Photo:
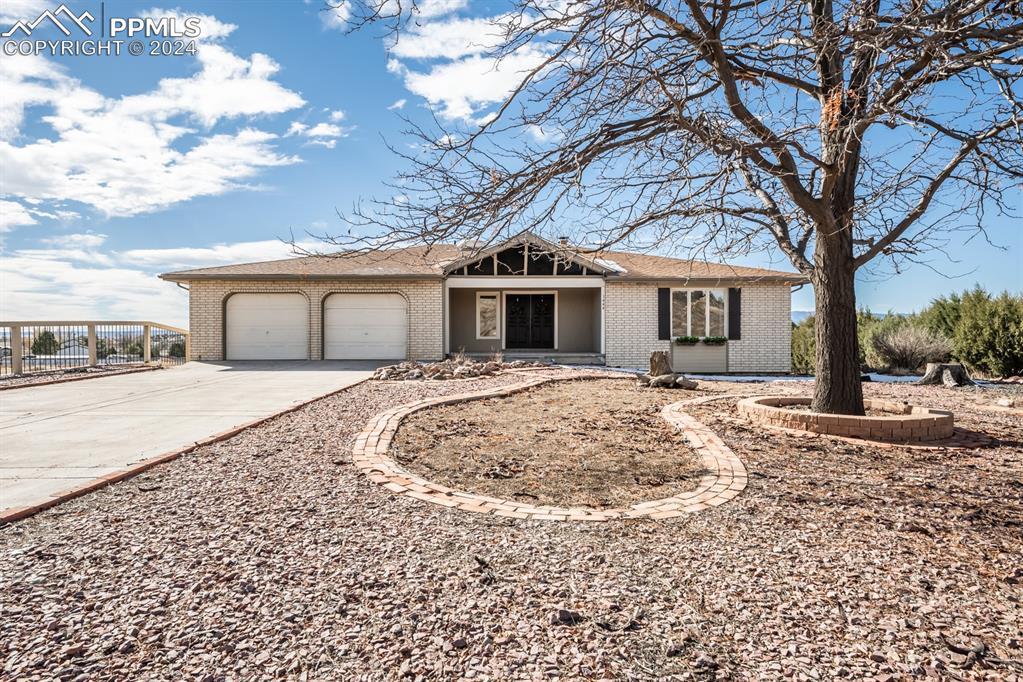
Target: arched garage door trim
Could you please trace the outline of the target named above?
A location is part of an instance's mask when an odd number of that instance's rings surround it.
[[[411,324],[410,323],[410,314],[411,308],[408,296],[401,291],[389,290],[340,289],[327,292],[320,300],[320,338],[321,358],[326,359],[333,359],[328,349],[328,301],[332,296],[341,295],[387,295],[400,297],[404,305],[404,351],[401,357],[369,357],[360,359],[383,360],[387,359],[404,360],[409,358]]]
[[[228,293],[222,300],[221,318],[222,328],[222,340],[221,357],[225,360],[233,359],[228,355],[229,339],[229,329],[228,304],[233,297],[240,295],[263,295],[274,294],[301,295],[305,300],[304,308],[306,312],[305,329],[305,342],[306,354],[304,360],[311,359],[311,336],[309,332],[312,321],[309,314],[310,302],[308,294],[300,290],[279,290],[256,289],[239,291]]]

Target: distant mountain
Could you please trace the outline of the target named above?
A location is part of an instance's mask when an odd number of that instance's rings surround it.
[[[794,310],[791,313],[791,319],[794,324],[798,324],[810,316],[814,315],[814,311]],[[906,313],[899,313],[873,312],[873,315],[879,318],[884,318],[889,314],[900,316],[906,316]]]
[[[814,311],[797,310],[793,310],[791,313],[791,319],[794,324],[798,324],[807,318],[813,315]]]

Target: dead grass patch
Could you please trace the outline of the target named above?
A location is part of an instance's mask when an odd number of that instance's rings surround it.
[[[599,380],[555,382],[504,398],[493,398],[423,410],[408,417],[398,430],[391,448],[394,459],[425,478],[460,490],[541,505],[601,508],[625,506],[694,489],[702,472],[698,458],[679,433],[659,415],[664,406],[681,398],[678,392],[639,388],[627,380],[605,379]]]

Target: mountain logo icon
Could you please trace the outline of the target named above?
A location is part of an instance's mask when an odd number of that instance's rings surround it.
[[[61,4],[57,9],[52,11],[48,9],[43,12],[34,20],[30,22],[19,20],[7,31],[2,33],[2,37],[12,37],[16,32],[21,31],[25,37],[31,36],[33,31],[45,20],[49,20],[66,36],[71,36],[72,33],[59,17],[63,17],[65,21],[77,27],[88,36],[92,35],[91,29],[83,22],[91,22],[96,19],[90,12],[86,11],[78,15],[71,11],[65,4]]]

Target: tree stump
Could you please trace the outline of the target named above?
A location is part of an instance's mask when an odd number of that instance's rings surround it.
[[[671,366],[670,351],[653,351],[650,357],[650,369],[649,374],[652,378],[674,373]]]
[[[925,375],[916,383],[920,385],[935,385],[942,384],[949,388],[974,385],[974,383],[965,367],[961,364],[939,363],[927,363]]]

